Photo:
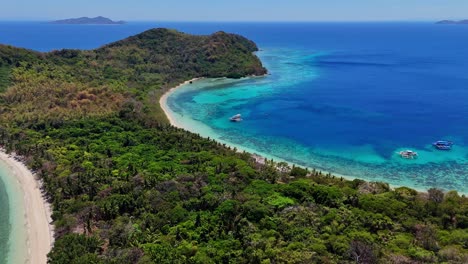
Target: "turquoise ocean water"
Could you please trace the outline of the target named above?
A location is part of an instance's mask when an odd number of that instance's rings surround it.
[[[10,215],[1,212],[0,217],[0,263],[5,263],[7,257],[9,236],[10,222],[8,216]],[[0,207],[3,212],[9,212],[10,208],[9,207],[9,203],[8,196],[6,190],[5,185],[3,180],[0,180]],[[2,173],[0,169],[0,174]]]
[[[27,256],[27,246],[26,225],[23,198],[21,187],[6,164],[0,161],[0,234],[0,263],[14,264],[25,263]]]

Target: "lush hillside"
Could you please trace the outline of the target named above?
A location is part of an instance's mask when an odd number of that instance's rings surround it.
[[[49,258],[51,263],[438,263],[468,263],[468,199],[453,191],[445,194],[434,189],[422,194],[406,188],[390,190],[386,184],[349,181],[281,163],[257,164],[249,154],[235,152],[213,141],[168,125],[156,107],[161,91],[184,80],[196,77],[240,76],[265,74],[265,70],[252,52],[257,49],[254,43],[239,36],[220,32],[209,36],[193,36],[165,29],[157,29],[90,51],[69,50],[41,53],[0,46],[1,75],[8,89],[0,95],[0,144],[8,150],[17,152],[45,183],[44,187],[53,206],[57,240]]]
[[[142,90],[146,90],[172,85],[196,77],[240,77],[250,75],[261,75],[266,72],[258,58],[251,53],[258,50],[254,43],[240,36],[221,32],[208,36],[194,36],[167,29],[154,29],[92,51],[64,50],[54,52],[47,54],[47,60],[61,66],[65,71],[83,82],[98,84],[108,83],[110,80],[124,82],[126,86]]]
[[[27,61],[34,62],[39,59],[39,54],[34,52],[30,51],[9,46],[1,45],[0,43],[0,92],[3,92],[11,83],[11,68],[19,66],[21,61]]]

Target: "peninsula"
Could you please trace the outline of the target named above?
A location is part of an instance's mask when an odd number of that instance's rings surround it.
[[[258,49],[255,43],[239,35],[220,32],[204,36],[191,35],[167,29],[153,29],[93,50],[63,50],[44,53],[0,45],[0,144],[7,153],[15,152],[43,183],[43,189],[53,208],[55,243],[48,257],[49,263],[354,263],[465,263],[468,258],[466,245],[468,222],[468,198],[453,191],[445,193],[435,188],[423,193],[404,187],[392,189],[385,183],[357,180],[349,181],[337,176],[269,160],[260,162],[249,153],[236,151],[228,146],[171,125],[160,106],[160,98],[171,88],[194,78],[227,77],[237,78],[254,75],[264,75],[267,71],[254,53]]]
[[[441,20],[443,21],[439,21],[435,24],[457,24],[459,25],[464,24],[468,25],[468,20],[458,20],[460,21],[454,20]]]
[[[58,20],[50,22],[52,24],[81,24],[86,25],[84,24],[95,25],[115,25],[124,24],[127,22],[123,21],[114,21],[108,18],[100,16],[92,18],[86,17],[74,18],[68,19]]]

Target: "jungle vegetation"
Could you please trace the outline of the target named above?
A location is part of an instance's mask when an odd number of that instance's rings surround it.
[[[44,183],[44,190],[53,207],[56,242],[48,258],[50,263],[65,264],[92,263],[416,263],[468,263],[468,198],[453,191],[429,190],[424,194],[405,187],[390,189],[386,183],[373,183],[360,180],[349,181],[332,175],[272,161],[260,165],[247,153],[240,153],[214,141],[169,125],[158,105],[158,98],[167,88],[196,77],[240,77],[267,73],[253,52],[258,49],[254,43],[240,36],[221,32],[208,36],[193,36],[167,29],[156,29],[92,50],[64,50],[42,53],[0,45],[0,143],[6,151],[17,153]]]

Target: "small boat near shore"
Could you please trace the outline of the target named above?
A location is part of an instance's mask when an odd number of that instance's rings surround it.
[[[235,115],[230,118],[231,123],[232,122],[238,122],[242,121],[242,119],[241,114],[237,114]]]
[[[440,140],[435,142],[432,145],[439,150],[451,150],[453,145],[453,142],[450,141]]]
[[[397,153],[403,158],[408,159],[416,159],[418,157],[418,153],[414,151],[410,150],[404,150]]]

